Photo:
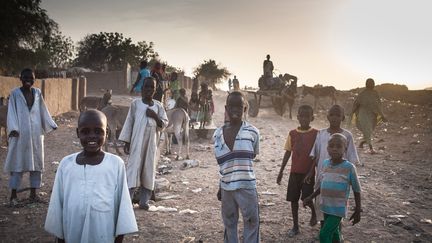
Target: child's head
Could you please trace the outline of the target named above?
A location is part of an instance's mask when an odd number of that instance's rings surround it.
[[[198,94],[196,92],[192,92],[191,97],[191,101],[197,101],[198,99]]]
[[[204,82],[200,84],[201,87],[201,91],[207,91],[208,89],[208,84]]]
[[[345,120],[344,109],[339,105],[333,105],[328,112],[327,117],[328,120],[331,128],[340,128],[341,122]]]
[[[266,57],[268,61],[270,59],[270,55],[268,53]]]
[[[84,151],[89,152],[96,152],[100,151],[105,142],[107,134],[107,119],[105,115],[101,111],[92,109],[81,112],[78,121],[77,135],[80,140],[81,144],[83,147]]]
[[[225,109],[229,118],[230,122],[237,122],[242,121],[243,115],[245,111],[245,99],[242,93],[237,91],[231,92],[233,93],[228,94],[226,101]]]
[[[151,77],[148,77],[144,79],[144,83],[141,90],[141,94],[143,99],[147,100],[151,100],[156,90],[156,82],[155,78]]]
[[[347,146],[347,139],[343,134],[339,133],[332,134],[328,142],[327,150],[329,155],[332,160],[338,160],[342,159],[344,153],[345,153]]]
[[[302,128],[309,128],[310,122],[314,120],[313,109],[310,105],[301,105],[298,109],[298,111],[297,118]]]
[[[185,97],[186,97],[186,90],[183,88],[182,87],[179,91],[180,96]]]
[[[31,88],[29,87],[33,86],[35,80],[35,76],[33,70],[29,68],[27,68],[22,70],[20,75],[20,79],[22,82],[22,86],[25,88]]]
[[[147,67],[148,63],[146,60],[142,60],[140,63],[140,68],[143,69]]]

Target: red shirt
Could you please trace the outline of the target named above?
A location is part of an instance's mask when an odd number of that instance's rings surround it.
[[[318,130],[311,128],[307,131],[296,129],[289,132],[285,145],[285,150],[291,151],[291,160],[292,158],[291,172],[304,174],[308,173],[312,165],[313,161],[309,155],[312,149],[318,132]]]

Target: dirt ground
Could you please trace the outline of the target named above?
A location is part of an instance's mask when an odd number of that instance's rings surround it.
[[[361,222],[353,227],[345,220],[343,231],[345,242],[432,242],[432,149],[432,106],[411,105],[393,101],[384,101],[384,110],[390,122],[377,127],[373,143],[380,153],[372,155],[365,150],[358,151],[361,160],[366,166],[358,168],[362,189],[363,212]],[[166,179],[170,182],[170,190],[163,193],[179,197],[173,199],[156,201],[154,205],[176,208],[178,212],[151,212],[135,209],[136,218],[139,226],[139,232],[126,237],[124,242],[223,242],[223,226],[220,214],[220,203],[216,198],[218,183],[218,167],[213,155],[212,146],[209,140],[191,140],[191,158],[201,161],[199,167],[180,170],[181,162],[173,159],[163,161],[159,164],[173,167],[171,173],[157,176]],[[261,152],[255,165],[260,205],[260,231],[262,242],[313,242],[319,230],[318,226],[312,227],[308,225],[310,211],[300,208],[300,220],[301,234],[292,239],[288,239],[287,232],[293,226],[289,203],[285,201],[289,170],[285,171],[282,186],[277,186],[276,179],[284,152],[283,147],[288,131],[297,127],[298,121],[288,119],[287,113],[283,118],[277,115],[264,99],[264,104],[257,118],[248,118],[261,131]],[[53,242],[53,237],[47,234],[43,229],[48,204],[28,204],[21,208],[7,208],[9,198],[8,175],[0,173],[0,242]],[[58,130],[45,137],[45,171],[43,175],[44,185],[38,194],[48,203],[58,162],[66,155],[81,150],[75,134],[75,129],[78,113],[71,112],[55,118],[59,125]],[[225,96],[225,92],[215,92],[216,113],[215,118],[216,126],[222,123]],[[315,120],[311,126],[324,129],[327,125],[325,109],[319,109],[315,114]],[[348,109],[352,103],[352,96],[348,93],[340,93],[338,101]],[[115,96],[113,103],[130,103],[130,98]],[[7,149],[3,147],[0,150],[0,160],[3,167]],[[313,104],[311,99],[296,100],[294,114],[299,104],[306,103]],[[361,136],[356,128],[349,128],[353,133],[357,143]],[[28,192],[19,193],[20,200],[28,197]],[[187,209],[198,211],[195,213],[179,213]],[[322,105],[326,110],[329,106],[328,101],[323,100]],[[353,198],[349,202],[354,205]],[[242,231],[241,223],[238,230]]]

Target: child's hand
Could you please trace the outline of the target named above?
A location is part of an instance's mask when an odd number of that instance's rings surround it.
[[[303,182],[307,184],[311,184],[311,181],[312,175],[311,175],[308,173],[305,177]]]
[[[9,137],[19,137],[19,132],[15,130],[14,130],[10,132]]]
[[[221,196],[222,198],[221,194],[221,190],[220,187],[217,193],[217,198],[220,202],[221,200]]]
[[[154,119],[157,120],[158,116],[154,110],[148,108],[146,111],[146,116]]]
[[[278,185],[281,185],[281,181],[283,176],[283,173],[280,172],[277,178],[277,181],[276,181]]]
[[[307,197],[304,199],[303,200],[303,207],[307,208],[305,207],[309,205],[312,204],[312,199],[309,195],[309,197]]]
[[[124,148],[124,152],[125,154],[129,154],[130,150],[130,143],[125,142]]]
[[[360,210],[356,209],[353,214],[350,218],[349,221],[353,220],[352,225],[354,225],[358,223],[359,221],[360,223],[361,217],[361,211],[363,210]]]

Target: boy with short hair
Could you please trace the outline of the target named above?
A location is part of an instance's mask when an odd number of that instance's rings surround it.
[[[155,172],[158,159],[157,148],[159,141],[161,129],[167,126],[168,122],[167,114],[161,103],[153,97],[157,87],[156,79],[152,77],[148,77],[144,81],[141,92],[143,98],[133,100],[119,138],[120,140],[125,142],[124,148],[124,152],[129,155],[126,171],[128,186],[132,195],[136,188],[140,188],[140,198],[139,207],[147,211],[149,207],[149,201],[152,195],[155,183]]]
[[[315,189],[319,188],[318,179],[322,170],[324,160],[331,158],[327,150],[327,145],[330,138],[332,134],[339,133],[343,134],[347,139],[347,148],[344,152],[344,157],[349,161],[354,164],[360,163],[353,137],[351,132],[341,127],[341,123],[345,120],[344,109],[339,105],[334,105],[328,110],[327,118],[330,124],[328,128],[321,129],[318,133],[313,147],[310,155],[314,160],[314,164],[305,179],[306,181],[310,181],[314,176],[315,172]],[[317,218],[321,223],[321,227],[324,219],[322,213],[317,213]],[[320,208],[320,202],[319,195],[315,201],[315,208]]]
[[[307,183],[303,181],[313,165],[313,161],[309,156],[311,150],[314,144],[318,131],[310,126],[310,122],[314,120],[313,111],[312,107],[308,105],[301,105],[298,110],[297,118],[300,124],[298,128],[290,131],[285,145],[285,153],[277,180],[277,184],[280,184],[283,176],[283,172],[291,155],[292,155],[292,163],[287,192],[286,200],[291,202],[291,207],[293,219],[293,228],[289,231],[288,236],[293,237],[299,233],[298,213],[300,194],[302,200],[313,193],[314,181]],[[310,207],[312,211],[310,222],[310,225],[313,226],[317,223],[315,210],[313,204],[309,204],[308,207]]]
[[[134,213],[127,187],[125,168],[123,160],[119,157],[113,154],[102,151],[107,135],[107,121],[105,115],[97,110],[88,110],[81,113],[78,122],[77,135],[83,147],[83,151],[69,155],[63,158],[57,170],[45,224],[45,230],[54,235],[59,242],[122,242],[123,235],[138,231]]]
[[[348,200],[351,186],[354,193],[355,203],[355,210],[349,220],[353,220],[353,225],[359,222],[361,218],[361,189],[355,166],[343,157],[347,147],[347,139],[342,133],[333,133],[329,140],[327,150],[330,156],[329,159],[324,160],[321,173],[317,181],[320,185],[315,192],[304,200],[304,205],[310,204],[313,198],[321,193],[320,204],[320,209],[324,214],[324,224],[320,231],[319,237],[321,243],[341,242],[341,236],[339,230],[341,220],[346,217],[348,209]]]
[[[20,79],[23,86],[12,90],[10,95],[7,116],[7,132],[9,139],[8,151],[4,168],[5,172],[10,173],[9,187],[11,188],[10,204],[12,207],[19,206],[17,195],[17,190],[20,186],[21,180],[24,172],[29,172],[30,176],[30,202],[37,202],[41,201],[35,191],[41,187],[42,172],[44,167],[44,135],[56,129],[57,125],[53,120],[46,106],[40,89],[32,87],[35,81],[35,76],[32,69],[25,69],[21,72]]]
[[[256,180],[253,165],[253,160],[259,152],[259,133],[258,129],[247,122],[243,121],[243,114],[245,111],[245,99],[241,92],[232,92],[227,97],[225,109],[231,121],[221,127],[217,128],[213,136],[214,140],[214,150],[216,159],[220,168],[219,172],[221,176],[218,194],[218,199],[222,201],[222,217],[225,228],[224,241],[228,243],[238,242],[238,236],[237,227],[240,208],[243,218],[244,227],[243,234],[243,242],[254,243],[259,242],[259,217],[258,198],[256,188]]]

